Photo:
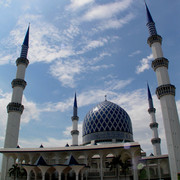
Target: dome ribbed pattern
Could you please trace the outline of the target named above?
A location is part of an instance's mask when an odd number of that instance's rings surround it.
[[[132,134],[132,126],[130,118],[126,111],[119,106],[107,100],[99,104],[90,111],[89,111],[85,117],[83,124],[83,144],[85,143],[89,143],[91,140],[104,141],[112,139],[129,141],[133,141]],[[111,132],[111,134],[107,133],[105,132]]]

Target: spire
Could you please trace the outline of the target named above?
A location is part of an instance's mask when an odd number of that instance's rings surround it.
[[[148,23],[153,22],[154,24],[154,22],[151,15],[146,3],[145,1],[146,10],[147,16],[147,21]]]
[[[29,25],[25,36],[22,46],[21,53],[20,57],[25,58],[27,58],[28,51],[29,45],[29,35],[30,23]]]
[[[77,107],[77,103],[76,94],[75,92],[74,103],[74,107],[78,108]]]
[[[148,95],[149,109],[150,109],[154,108],[153,104],[153,100],[151,94],[148,83],[147,84]]]
[[[144,0],[146,8],[147,20],[147,24],[146,25],[148,28],[150,36],[155,35],[157,35],[157,33],[156,29],[155,24],[149,10],[147,5],[145,1]]]
[[[23,45],[30,47],[29,46],[29,33],[30,23],[29,25],[24,39]]]
[[[77,103],[76,92],[75,94],[74,101],[73,112],[73,116],[76,117],[77,116],[77,112],[78,106],[77,108]]]

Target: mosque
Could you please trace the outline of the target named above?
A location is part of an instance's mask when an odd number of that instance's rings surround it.
[[[16,78],[12,82],[12,86],[13,90],[11,102],[7,105],[8,118],[4,146],[0,151],[3,155],[1,175],[1,180],[8,180],[13,178],[9,176],[10,169],[16,168],[16,175],[20,175],[15,179],[30,180],[120,180],[149,180],[151,179],[178,180],[178,175],[180,175],[180,140],[180,128],[178,115],[175,100],[175,86],[170,84],[168,72],[168,61],[163,55],[161,45],[162,41],[162,37],[157,34],[156,27],[149,10],[145,3],[147,15],[147,25],[149,32],[148,44],[152,49],[154,59],[152,62],[152,67],[156,73],[158,84],[156,91],[157,96],[160,101],[162,110],[165,131],[168,150],[168,155],[162,155],[160,146],[161,140],[158,134],[158,125],[155,114],[156,110],[154,106],[149,86],[147,87],[149,107],[148,111],[151,119],[150,127],[153,133],[152,143],[154,154],[147,157],[145,152],[142,151],[139,143],[134,141],[133,136],[133,130],[130,117],[126,111],[115,103],[106,100],[100,103],[87,113],[84,119],[82,133],[83,131],[83,142],[79,146],[78,139],[79,132],[78,129],[78,101],[75,93],[74,100],[72,122],[72,145],[63,147],[46,148],[42,145],[38,148],[20,148],[18,145],[18,138],[21,114],[23,113],[24,106],[21,104],[23,92],[26,86],[25,76],[25,72],[29,62],[27,58],[29,41],[29,27],[22,46],[20,57],[16,60],[17,68]]]

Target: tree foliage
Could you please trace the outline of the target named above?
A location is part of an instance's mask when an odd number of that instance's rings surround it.
[[[14,180],[16,180],[16,178],[22,177],[26,175],[26,171],[22,168],[17,165],[19,164],[13,164],[11,168],[10,168],[8,172],[10,177],[13,177]]]
[[[121,155],[119,155],[114,157],[113,158],[112,160],[109,164],[110,170],[113,170],[111,169],[116,168],[117,170],[118,167],[121,168],[122,172],[122,174],[126,175],[127,173],[127,172],[132,165],[130,161],[128,160],[127,160],[123,162],[121,159]],[[119,170],[118,171],[119,173]]]

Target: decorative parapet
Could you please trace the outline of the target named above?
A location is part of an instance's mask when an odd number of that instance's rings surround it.
[[[149,113],[153,113],[151,112],[155,113],[156,111],[156,109],[154,108],[149,108],[148,111]]]
[[[11,102],[10,102],[7,107],[7,111],[8,113],[13,111],[18,112],[20,112],[22,115],[24,108],[24,106],[19,103]]]
[[[156,88],[156,94],[159,100],[162,96],[166,95],[170,95],[170,94],[175,96],[175,89],[176,89],[174,85],[168,84],[164,85],[162,85]]]
[[[23,57],[19,57],[16,61],[16,65],[18,66],[20,64],[25,64],[26,66],[27,67],[29,63],[29,60],[28,59]]]
[[[154,128],[158,128],[158,123],[156,122],[152,122],[154,123],[150,123],[150,125],[149,125],[151,129]]]
[[[71,117],[72,121],[75,120],[77,120],[78,122],[79,118],[78,116],[73,116]]]
[[[152,139],[151,140],[152,144],[160,144],[161,143],[161,139],[159,138],[154,138]]]
[[[71,135],[79,135],[79,131],[77,130],[72,130],[71,133]]]
[[[25,80],[21,79],[15,79],[10,83],[12,84],[12,88],[16,87],[14,86],[19,86],[23,88],[24,90],[27,84]]]
[[[162,58],[158,58],[153,61],[152,60],[152,65],[151,65],[155,72],[157,68],[160,67],[164,66],[164,67],[168,68],[168,63],[169,63],[168,59],[167,59],[163,57]]]
[[[158,43],[162,44],[162,37],[159,35],[153,35],[149,37],[147,41],[148,45],[149,43],[150,48],[152,44],[156,42],[160,42]]]

